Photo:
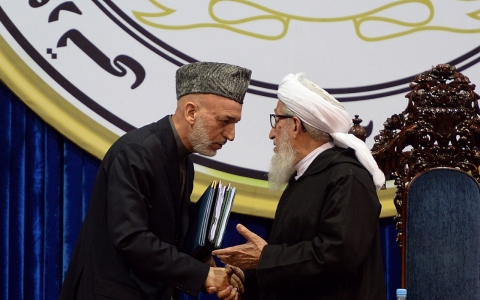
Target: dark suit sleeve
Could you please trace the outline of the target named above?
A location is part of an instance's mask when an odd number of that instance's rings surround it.
[[[119,153],[112,163],[108,176],[108,196],[107,207],[109,234],[114,246],[128,266],[138,277],[148,281],[157,280],[176,288],[188,294],[196,296],[202,288],[208,273],[209,267],[189,256],[180,252],[173,246],[162,241],[149,230],[149,209],[153,185],[158,184],[156,176],[163,166],[161,162],[164,158],[162,153],[155,153],[155,161],[152,153],[144,146],[137,144],[127,144]]]
[[[371,179],[368,187],[352,174],[344,174],[337,178],[333,178],[328,184],[328,195],[321,213],[316,234],[311,240],[307,240],[294,244],[268,245],[263,249],[257,270],[258,281],[261,289],[274,289],[278,287],[299,289],[303,286],[323,283],[328,284],[329,280],[333,281],[341,275],[353,275],[365,260],[372,246],[377,230],[380,207],[376,193],[371,184]],[[299,198],[295,199],[301,206],[303,201],[313,201],[311,197],[322,197],[318,195],[312,195],[312,191],[304,191],[305,199]],[[294,228],[290,228],[289,235],[302,234]],[[308,216],[304,218],[313,218]]]
[[[245,280],[244,285],[245,291],[243,295],[242,293],[242,300],[258,300],[259,298],[259,292],[257,280],[256,271],[254,270],[246,269],[244,270],[243,271],[245,276]]]

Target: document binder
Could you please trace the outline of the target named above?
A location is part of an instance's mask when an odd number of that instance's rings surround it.
[[[197,202],[193,204],[190,213],[190,223],[185,240],[184,252],[191,255],[201,261],[205,261],[210,257],[213,250],[220,247],[225,233],[225,229],[228,221],[235,196],[236,189],[229,184],[227,186],[223,185],[221,181],[213,181],[207,188],[203,194]]]
[[[216,198],[215,203],[212,214],[210,228],[209,232],[208,239],[210,243],[215,243],[216,238],[218,229],[219,228],[220,220],[222,214],[222,210],[224,202],[225,196],[225,192],[228,187],[224,186],[222,186],[221,182],[219,182],[218,191],[218,195]]]
[[[231,210],[233,204],[233,200],[235,196],[236,188],[232,187],[234,188],[229,187],[225,196],[224,202],[223,204],[222,211],[218,227],[215,240],[215,248],[219,248],[221,245],[225,233],[226,225],[227,225]]]

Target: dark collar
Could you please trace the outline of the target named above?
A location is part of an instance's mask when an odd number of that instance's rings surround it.
[[[169,119],[169,120],[174,136],[177,147],[177,149],[180,162],[181,161],[190,154],[191,154],[188,150],[184,145],[180,138],[172,120],[172,116],[170,114]]]
[[[334,165],[341,163],[350,163],[364,168],[362,164],[358,161],[355,155],[355,151],[350,148],[346,148],[346,149],[336,146],[319,154],[313,161],[302,176],[299,179],[310,175],[318,173]]]

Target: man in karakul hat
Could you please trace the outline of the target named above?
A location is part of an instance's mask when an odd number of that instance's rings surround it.
[[[277,106],[270,118],[272,128],[269,137],[274,140],[275,147],[268,178],[273,188],[286,187],[279,202],[269,237],[268,243],[239,223],[236,228],[248,240],[246,244],[213,251],[223,262],[242,268],[245,272],[244,294],[241,299],[330,299],[334,300],[351,299],[374,300],[386,298],[378,221],[381,208],[376,192],[384,183],[385,179],[364,142],[347,133],[351,125],[351,118],[340,103],[324,90],[306,78],[303,73],[287,75],[279,85]]]
[[[236,283],[230,270],[212,267],[178,250],[182,248],[189,221],[189,208],[194,176],[193,164],[188,155],[194,152],[212,157],[228,140],[233,141],[235,134],[235,124],[240,120],[243,101],[250,81],[251,71],[241,67],[222,63],[200,62],[182,66],[176,73],[177,106],[175,114],[166,116],[157,122],[129,132],[118,139],[107,152],[99,168],[87,214],[67,271],[59,299],[123,299],[175,299],[177,290],[196,297],[204,288],[222,298],[237,299],[241,284]]]

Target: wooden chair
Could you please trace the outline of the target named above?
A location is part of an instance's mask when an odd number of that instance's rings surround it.
[[[475,87],[467,77],[456,71],[456,67],[446,64],[441,64],[417,76],[410,84],[411,90],[406,96],[408,103],[406,110],[387,119],[382,130],[374,139],[375,143],[371,151],[380,168],[393,179],[397,189],[394,199],[398,234],[397,239],[401,254],[401,288],[407,288],[409,299],[480,299],[480,201],[479,176],[480,152],[477,148],[480,144],[480,122],[478,102],[478,96],[474,91]]]

